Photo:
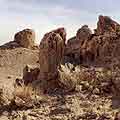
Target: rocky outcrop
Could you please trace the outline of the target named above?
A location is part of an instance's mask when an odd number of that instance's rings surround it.
[[[39,61],[40,67],[40,71],[38,79],[41,80],[47,80],[54,79],[56,78],[58,74],[58,70],[57,70],[59,66],[59,64],[60,64],[64,54],[65,40],[66,38],[63,37],[66,33],[64,29],[62,28],[63,29],[58,29],[48,33],[46,33],[41,41],[40,45],[39,48],[40,46]],[[60,35],[60,31],[62,31],[61,33]]]
[[[92,33],[88,27],[89,26],[84,26],[80,29],[77,32],[76,36],[68,41],[68,43],[65,52],[66,53],[65,56],[68,56],[71,61],[72,58],[72,61],[80,61],[82,63],[98,64],[107,65],[112,65],[113,67],[113,64],[119,66],[120,55],[120,51],[119,47],[120,43],[120,25],[114,21],[110,18],[106,16],[99,16],[99,20],[97,26],[96,32],[93,35]],[[76,62],[78,63],[80,62]]]
[[[115,32],[120,31],[120,25],[109,17],[108,16],[104,16],[100,15],[99,18],[97,25],[97,29],[95,30],[97,35],[100,35],[105,33],[106,32]]]
[[[87,25],[85,25],[81,27],[77,32],[76,36],[76,40],[80,41],[80,46],[82,46],[82,44],[83,44],[85,40],[89,40],[92,35],[92,30],[91,32],[90,27],[89,29]]]
[[[16,79],[16,84],[20,86],[22,86],[22,82],[24,86],[25,85],[28,85],[30,83],[36,84],[36,82],[38,82],[42,84],[44,90],[49,88],[44,88],[44,86],[50,87],[55,85],[59,82],[56,82],[56,79],[58,79],[58,69],[61,62],[63,58],[64,54],[65,43],[66,37],[66,32],[64,28],[60,28],[58,29],[45,34],[43,38],[40,43],[39,48],[39,67],[29,66],[31,65],[26,65],[24,69],[23,70],[23,78],[21,79]],[[51,82],[46,82],[49,81]]]
[[[82,26],[78,31],[77,30],[76,36],[68,40],[67,45],[65,50],[65,54],[66,58],[67,56],[70,58],[70,62],[72,58],[73,60],[71,61],[77,61],[79,63],[80,62],[80,58],[81,54],[80,55],[81,50],[83,47],[84,46],[85,48],[85,43],[91,39],[92,35],[92,31],[89,29],[87,25]]]
[[[112,65],[113,67],[113,64],[119,66],[118,62],[120,58],[120,51],[119,47],[120,43],[120,33],[118,29],[120,26],[119,24],[114,21],[110,18],[106,16],[100,16],[99,19],[100,19],[98,23],[97,30],[98,32],[92,35],[91,39],[89,41],[85,41],[82,46],[80,50],[80,53],[82,57],[83,61],[88,63],[91,62],[97,64],[108,65],[106,66]],[[103,24],[100,22],[103,17]]]
[[[67,36],[65,28],[61,27],[63,28],[58,28],[58,29],[51,31],[58,34],[59,34],[64,41],[65,44],[66,40],[66,34]]]
[[[26,48],[30,48],[34,47],[35,41],[35,32],[33,30],[29,29],[24,29],[24,30],[19,32],[15,34],[14,39],[14,41],[20,45],[21,46]]]

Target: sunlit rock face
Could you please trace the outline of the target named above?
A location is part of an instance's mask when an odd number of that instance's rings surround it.
[[[84,63],[101,65],[105,65],[109,66],[110,65],[114,66],[115,65],[119,65],[120,55],[120,47],[119,49],[120,43],[120,25],[116,22],[110,18],[106,16],[99,16],[99,19],[97,25],[97,29],[96,29],[94,34],[93,35],[90,29],[89,29],[87,25],[85,25],[77,31],[77,35],[69,40],[68,41],[65,52],[65,56],[68,57],[67,61],[73,61],[73,62],[77,61],[77,63]]]
[[[48,80],[56,78],[58,74],[58,70],[59,64],[60,64],[64,54],[65,41],[66,37],[65,39],[62,35],[64,35],[65,31],[62,31],[63,29],[58,29],[58,33],[57,30],[50,32],[45,34],[42,40],[41,40],[39,48],[40,48],[39,57],[40,71],[38,79],[41,80]],[[61,31],[61,35],[59,31],[61,30],[62,32]]]
[[[75,37],[72,38],[68,40],[67,45],[65,51],[65,55],[70,57],[70,61],[74,61],[74,59],[79,63],[80,62],[81,50],[87,41],[89,41],[89,40],[92,36],[92,32],[87,25],[82,26],[79,30],[78,28],[78,30]]]
[[[27,48],[32,48],[35,44],[35,32],[31,29],[24,29],[24,30],[19,32],[15,34],[14,39],[15,43],[16,42],[21,46]]]
[[[105,33],[106,32],[116,32],[120,30],[120,25],[109,17],[108,16],[104,16],[100,15],[98,19],[97,27],[96,32],[97,35],[100,35]]]

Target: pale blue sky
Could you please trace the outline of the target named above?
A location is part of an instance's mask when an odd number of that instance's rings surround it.
[[[31,28],[35,30],[36,34],[36,42],[38,42],[39,43],[41,39],[46,32],[50,31],[59,27],[65,27],[67,31],[67,38],[74,36],[77,30],[77,29],[81,27],[81,25],[88,24],[91,29],[93,29],[96,27],[96,23],[98,18],[98,15],[103,14],[101,15],[106,15],[110,16],[118,22],[120,21],[120,0],[0,0],[0,44],[2,44],[11,40],[13,40],[14,35],[16,32],[21,30],[25,28]]]

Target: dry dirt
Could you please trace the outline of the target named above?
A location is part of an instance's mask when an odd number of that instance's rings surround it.
[[[38,61],[38,50],[31,50],[24,48],[22,48],[18,47],[20,48],[10,49],[0,49],[0,72],[1,70],[0,75],[0,86],[1,86],[6,88],[7,86],[8,90],[12,90],[13,92],[13,85],[16,78],[21,78],[23,73],[23,69],[27,64],[39,66]]]

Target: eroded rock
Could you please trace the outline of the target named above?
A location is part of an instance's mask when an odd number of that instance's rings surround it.
[[[104,16],[100,15],[99,18],[97,25],[96,34],[99,35],[104,34],[106,32],[116,32],[120,30],[120,25],[109,17],[108,16]]]
[[[80,43],[80,46],[82,46],[85,40],[89,40],[92,35],[92,30],[91,32],[90,27],[89,29],[87,25],[85,25],[81,27],[77,32],[76,37],[76,41],[77,39]]]
[[[59,30],[64,30],[62,29],[58,29],[58,34],[56,30],[48,33],[44,35],[43,39],[41,40],[40,47],[39,59],[40,67],[40,71],[38,79],[41,80],[47,80],[54,79],[56,78],[58,74],[58,70],[59,64],[60,64],[64,54],[65,41],[63,41],[67,38],[61,37],[60,33],[59,35]],[[65,33],[65,31],[62,32]]]
[[[119,29],[120,31],[120,25],[116,22],[110,18],[106,16],[99,16],[99,20],[97,26],[96,32],[93,35],[92,33],[90,29],[89,29],[87,25],[83,26],[82,28],[78,30],[76,36],[68,41],[68,43],[65,51],[65,56],[69,57],[70,60],[75,61],[76,61],[77,65],[79,63],[96,64],[102,65],[105,66],[119,66],[120,54],[119,46],[120,44],[120,34]]]
[[[35,42],[35,32],[33,30],[29,29],[24,29],[24,30],[19,32],[15,34],[14,39],[15,43],[16,42],[21,46],[27,48],[32,48],[34,46]]]
[[[23,70],[23,80],[25,85],[29,85],[28,84],[33,82],[33,81],[37,80],[38,74],[39,76],[40,69],[39,68],[35,66],[34,68],[34,66],[26,65],[24,69]]]
[[[67,45],[65,51],[65,56],[68,56],[71,62],[72,61],[77,61],[77,63],[80,63],[81,53],[81,49],[84,49],[86,44],[89,40],[90,38],[91,40],[92,35],[92,31],[89,29],[87,25],[82,26],[78,31],[77,30],[76,36],[68,40]],[[83,55],[83,50],[82,53]]]
[[[58,28],[58,29],[51,31],[58,34],[59,34],[64,41],[65,44],[66,40],[66,34],[67,36],[65,28],[61,27],[63,28]]]

